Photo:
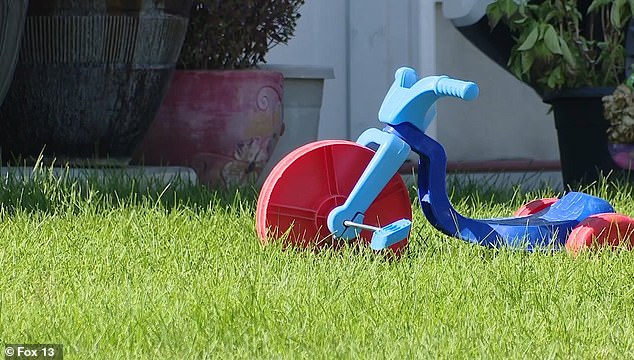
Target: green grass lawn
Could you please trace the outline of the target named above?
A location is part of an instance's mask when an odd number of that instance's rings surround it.
[[[254,228],[255,194],[251,191],[223,195],[195,187],[175,186],[160,191],[149,190],[130,179],[63,181],[43,173],[29,183],[6,177],[0,186],[0,334],[1,343],[63,343],[66,359],[304,358],[309,359],[357,358],[604,358],[634,358],[634,253],[626,251],[594,251],[575,257],[562,252],[553,254],[484,249],[444,236],[427,223],[418,206],[414,204],[414,227],[410,248],[400,260],[391,261],[367,251],[349,248],[334,252],[283,251],[279,246],[261,247]],[[526,194],[494,190],[463,183],[450,188],[455,208],[471,217],[508,216],[525,201],[556,194],[548,191]],[[591,191],[610,200],[619,212],[634,215],[633,188],[603,185]]]

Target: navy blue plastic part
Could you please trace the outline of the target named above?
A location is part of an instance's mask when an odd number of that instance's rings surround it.
[[[492,247],[507,246],[531,251],[538,248],[549,248],[556,249],[564,245],[568,235],[581,221],[594,214],[616,212],[606,200],[578,192],[569,192],[552,205],[538,213],[523,217],[476,220],[462,216],[452,206],[446,193],[446,155],[442,146],[423,133],[435,116],[435,101],[444,96],[451,96],[467,100],[474,100],[480,91],[475,83],[453,79],[443,76],[433,76],[420,79],[412,68],[400,68],[395,75],[395,79],[379,111],[379,120],[387,124],[383,134],[376,129],[367,130],[357,141],[366,146],[372,143],[380,144],[379,148],[344,205],[333,209],[328,218],[328,227],[336,236],[347,239],[355,237],[356,228],[344,226],[347,220],[363,223],[363,214],[407,156],[410,149],[420,155],[418,178],[418,189],[421,206],[426,217],[434,227],[447,234],[472,243]],[[382,249],[405,238],[411,227],[409,220],[395,222],[375,232],[370,246],[375,249]]]
[[[531,251],[537,248],[558,248],[565,244],[569,232],[584,219],[593,214],[616,212],[606,200],[583,193],[575,192],[568,193],[550,207],[530,216],[513,218],[486,219],[478,220],[465,217],[458,213],[452,206],[446,193],[446,167],[447,159],[443,147],[412,124],[405,122],[386,127],[384,131],[399,135],[420,157],[418,176],[418,189],[421,206],[426,217],[434,227],[448,235],[473,243],[492,247],[507,246],[524,249]]]

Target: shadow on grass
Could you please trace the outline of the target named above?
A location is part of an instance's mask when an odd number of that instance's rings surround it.
[[[254,187],[227,189],[212,189],[194,183],[189,179],[181,179],[176,175],[168,179],[163,176],[144,175],[137,173],[113,172],[106,176],[97,176],[88,172],[79,176],[67,169],[40,167],[26,169],[22,168],[13,168],[1,174],[0,183],[0,202],[4,211],[40,211],[49,212],[67,208],[79,208],[89,203],[101,208],[111,208],[136,205],[155,205],[167,209],[184,206],[196,209],[217,206],[231,207],[237,205],[249,207],[254,210],[259,190]],[[562,195],[546,186],[542,190],[523,192],[518,185],[505,183],[503,176],[493,176],[485,179],[450,178],[447,183],[447,192],[453,204],[475,204],[481,206],[507,204],[519,198],[525,200]],[[575,190],[584,192],[607,199],[607,201],[629,199],[634,195],[634,182],[629,178],[606,177],[591,185]],[[418,201],[415,185],[409,187],[411,201]]]
[[[109,209],[130,206],[157,206],[167,210],[184,206],[195,209],[205,209],[211,206],[219,206],[230,207],[244,204],[255,207],[257,192],[256,188],[212,189],[175,176],[167,179],[163,176],[153,176],[129,175],[122,171],[103,176],[96,176],[92,174],[72,175],[67,169],[37,168],[27,172],[20,170],[11,170],[2,174],[0,182],[0,203],[4,213],[13,213],[18,211],[55,213],[60,211],[77,210],[87,206],[93,206],[99,209]]]
[[[574,188],[569,188],[564,191],[560,189],[553,189],[550,184],[544,183],[533,186],[528,190],[523,188],[523,182],[534,182],[537,175],[526,174],[525,178],[516,182],[508,182],[508,178],[501,174],[493,174],[487,177],[476,178],[466,177],[452,177],[447,182],[447,191],[452,202],[456,203],[478,199],[483,200],[488,204],[506,204],[519,196],[528,200],[550,197],[561,197],[565,192],[574,191],[583,192],[609,200],[620,197],[624,194],[634,194],[634,177],[621,173],[607,175],[592,183],[585,185],[580,185]]]
[[[540,174],[536,173],[530,174],[516,174],[512,176],[503,173],[477,174],[448,173],[445,187],[449,198],[452,203],[459,203],[476,199],[482,199],[491,204],[501,204],[510,202],[519,195],[530,194],[537,194],[531,196],[536,196],[551,197],[559,193],[553,188],[553,184],[545,180],[540,178]],[[408,187],[410,191],[410,198],[417,201],[418,197],[417,191],[418,185],[416,175],[408,177]]]

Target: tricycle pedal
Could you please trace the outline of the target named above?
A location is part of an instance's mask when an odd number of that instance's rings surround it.
[[[370,245],[373,250],[382,250],[407,238],[410,231],[412,222],[407,219],[401,219],[375,231],[372,237]]]

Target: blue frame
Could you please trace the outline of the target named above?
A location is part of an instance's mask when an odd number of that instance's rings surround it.
[[[412,68],[400,68],[395,75],[395,80],[388,92],[379,112],[379,120],[387,125],[383,131],[371,128],[362,134],[357,142],[365,146],[377,143],[379,147],[344,204],[332,210],[328,218],[328,228],[337,238],[352,239],[358,234],[356,228],[344,226],[344,222],[349,220],[356,223],[362,223],[364,214],[390,179],[398,170],[412,149],[420,156],[418,176],[418,188],[420,203],[425,216],[433,226],[444,233],[475,244],[497,247],[502,245],[531,251],[537,248],[558,248],[565,244],[569,232],[584,219],[593,214],[616,212],[606,200],[579,192],[569,192],[548,208],[529,216],[478,220],[465,217],[457,212],[450,203],[446,190],[446,155],[442,146],[424,133],[435,116],[435,102],[442,97],[450,96],[473,101],[480,91],[475,83],[452,79],[445,76],[434,76],[420,79]],[[384,248],[405,238],[411,227],[411,221],[404,219],[388,225],[376,232],[371,245],[376,249]]]
[[[357,182],[344,204],[332,210],[329,214],[327,221],[328,229],[338,238],[350,240],[357,236],[357,229],[353,227],[345,227],[344,222],[349,220],[356,223],[363,223],[364,214],[390,180],[407,158],[411,150],[410,146],[397,135],[381,131],[377,129],[367,129],[359,138],[358,143],[367,146],[374,144],[379,145],[378,149]]]
[[[478,220],[465,217],[456,211],[450,203],[446,190],[446,153],[440,144],[409,123],[385,127],[386,131],[397,135],[412,146],[413,150],[421,156],[418,171],[418,191],[421,207],[426,217],[434,227],[446,234],[473,243],[494,247],[502,245],[529,250],[548,247],[558,248],[565,244],[569,232],[584,219],[593,214],[615,212],[613,208],[606,200],[579,192],[569,192],[551,206],[537,213],[528,216]]]

